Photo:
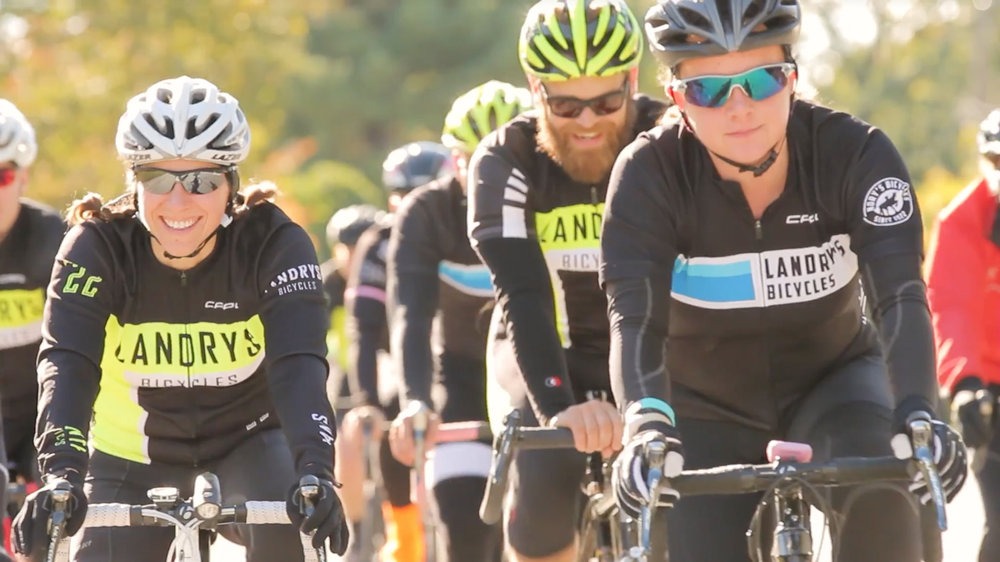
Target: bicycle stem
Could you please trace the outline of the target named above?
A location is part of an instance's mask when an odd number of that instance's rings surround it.
[[[935,465],[931,446],[933,437],[933,431],[929,421],[922,419],[910,421],[909,425],[911,432],[914,451],[914,458],[928,485],[928,489],[936,510],[938,528],[942,531],[947,531],[946,501],[940,478]]]

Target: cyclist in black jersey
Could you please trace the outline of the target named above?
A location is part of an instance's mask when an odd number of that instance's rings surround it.
[[[0,453],[0,482],[7,482],[8,469],[10,479],[27,484],[37,482],[35,451],[32,441],[36,414],[37,378],[35,374],[35,361],[41,339],[41,323],[47,285],[56,253],[64,231],[64,224],[55,210],[23,197],[29,178],[29,172],[37,153],[37,144],[33,127],[13,103],[0,98],[0,394],[2,418]],[[0,544],[0,562],[11,560],[4,546]],[[6,507],[5,486],[0,491],[0,506]]]
[[[491,81],[476,87],[456,99],[445,119],[442,141],[451,151],[457,173],[415,190],[403,200],[389,244],[388,264],[388,295],[394,372],[401,373],[406,406],[391,426],[390,441],[394,455],[405,464],[414,465],[413,417],[430,409],[426,445],[435,449],[427,466],[425,481],[432,500],[437,534],[443,547],[441,562],[473,560],[489,562],[500,557],[500,525],[486,526],[477,515],[491,461],[491,447],[485,443],[469,442],[434,444],[437,422],[486,421],[485,360],[486,330],[481,318],[494,301],[489,272],[472,249],[467,236],[466,172],[468,160],[481,138],[531,106],[530,92],[503,82]]]
[[[361,405],[346,414],[342,426],[343,437],[337,447],[346,470],[353,465],[360,471],[363,442],[361,424],[363,418],[372,418],[375,424],[375,435],[380,439],[387,428],[384,420],[394,418],[399,412],[399,393],[397,381],[388,364],[389,336],[386,307],[386,259],[389,239],[395,218],[390,214],[366,231],[359,240],[355,250],[357,257],[348,279],[347,298],[349,331],[354,339],[355,346],[350,366],[358,393],[356,399]],[[388,562],[422,562],[424,558],[422,527],[417,507],[410,500],[409,469],[392,456],[387,440],[381,440],[380,469],[387,498],[382,510],[386,526],[386,543],[381,554]],[[383,164],[383,183],[388,195],[389,212],[393,213],[405,195],[414,189],[436,179],[450,175],[452,169],[450,155],[445,147],[433,142],[413,142],[391,151]],[[348,499],[347,511],[353,524],[358,524],[364,509],[363,501],[357,505]],[[364,498],[359,490],[345,494],[344,498]]]
[[[621,416],[610,402],[588,398],[589,393],[611,393],[607,369],[609,334],[605,300],[597,281],[600,226],[608,177],[617,152],[642,131],[654,125],[666,106],[636,92],[642,43],[640,25],[623,0],[541,0],[529,10],[520,34],[519,57],[533,94],[536,110],[516,118],[483,141],[473,156],[469,176],[469,234],[475,249],[492,272],[497,300],[488,346],[488,398],[491,423],[498,423],[511,408],[520,408],[528,425],[560,425],[572,429],[578,451],[610,454],[620,447]],[[514,560],[576,560],[575,523],[586,456],[576,451],[520,451],[514,463],[513,488],[506,515],[507,540]]]
[[[328,356],[331,361],[331,372],[328,382],[328,391],[330,400],[339,418],[344,412],[338,411],[338,402],[350,399],[350,386],[347,380],[346,373],[349,362],[349,346],[347,341],[345,296],[348,275],[354,260],[355,248],[360,237],[365,231],[382,218],[384,212],[371,205],[357,204],[341,208],[333,214],[326,228],[327,241],[332,253],[331,258],[320,264],[324,290],[327,300],[327,311],[330,316],[330,327],[327,338]],[[342,474],[338,474],[338,479],[347,480]]]
[[[298,531],[314,532],[312,545],[343,553],[348,535],[333,478],[335,423],[324,389],[327,373],[323,298],[319,268],[309,236],[268,200],[276,193],[272,184],[257,184],[240,191],[238,165],[250,150],[250,129],[236,99],[204,79],[183,76],[157,82],[130,100],[119,122],[115,145],[126,166],[127,192],[105,205],[97,194],[87,195],[70,209],[71,228],[60,248],[49,285],[38,364],[40,392],[36,442],[44,487],[29,497],[14,523],[15,549],[25,555],[45,549],[52,482],[61,478],[71,483],[72,495],[66,533],[73,536],[83,523],[88,502],[145,503],[151,486],[176,486],[186,498],[196,474],[209,469],[220,476],[224,503],[252,500],[285,500],[295,526],[245,525],[221,532],[246,548],[248,561],[303,560]],[[76,561],[158,561],[164,559],[173,537],[173,529],[147,527],[122,529],[88,528],[74,538]],[[306,474],[319,478],[321,493],[312,515],[303,518],[297,480]]]
[[[949,499],[959,491],[966,474],[965,447],[955,432],[934,417],[937,396],[933,338],[920,267],[923,249],[920,214],[907,170],[891,141],[880,130],[856,118],[794,97],[797,68],[791,52],[802,18],[797,0],[666,0],[646,14],[647,39],[670,78],[664,86],[679,110],[621,152],[612,174],[602,235],[602,279],[607,291],[612,332],[611,373],[616,398],[625,411],[624,449],[616,461],[615,482],[619,505],[632,514],[650,497],[644,482],[647,464],[640,451],[648,440],[663,440],[671,450],[667,473],[722,464],[763,462],[768,439],[789,439],[812,444],[816,461],[841,456],[912,456],[907,422],[921,417],[933,421],[936,460]],[[874,490],[838,490],[831,503],[844,517],[837,560],[911,562],[921,559],[917,515],[905,490],[880,487]],[[760,496],[688,497],[669,512],[671,561],[748,560],[745,532]],[[866,322],[858,299],[862,279],[873,322]],[[912,487],[923,502],[929,501],[921,480]],[[658,500],[669,506],[676,494],[666,493]]]

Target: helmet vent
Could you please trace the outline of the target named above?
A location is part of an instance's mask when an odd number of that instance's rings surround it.
[[[747,26],[757,18],[763,12],[762,2],[758,1],[754,1],[744,11],[742,18],[742,25]]]
[[[172,120],[166,119],[163,124],[162,130],[152,114],[146,114],[142,116],[147,123],[155,130],[161,134],[168,137],[173,137],[174,133],[174,125]]]

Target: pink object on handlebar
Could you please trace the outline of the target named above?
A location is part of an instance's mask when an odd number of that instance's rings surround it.
[[[779,459],[786,461],[794,461],[803,463],[811,461],[813,452],[810,445],[803,443],[773,440],[768,443],[766,451],[768,462],[774,462]]]

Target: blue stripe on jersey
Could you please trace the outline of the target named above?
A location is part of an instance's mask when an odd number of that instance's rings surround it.
[[[678,295],[702,301],[719,302],[753,301],[756,296],[751,262],[747,259],[728,263],[693,263],[680,257],[675,260],[672,276],[672,292]]]
[[[489,269],[484,265],[466,265],[442,260],[439,264],[439,278],[444,282],[466,294],[477,296],[493,296],[493,289]]]

